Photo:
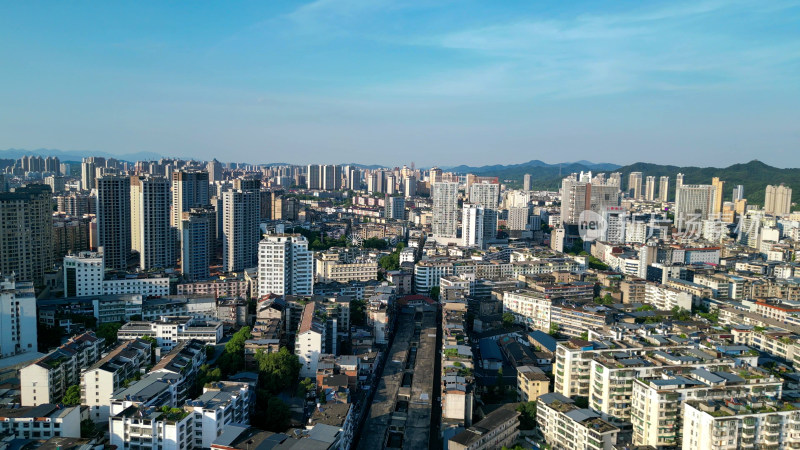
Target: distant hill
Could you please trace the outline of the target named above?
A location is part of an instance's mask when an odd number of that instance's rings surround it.
[[[596,172],[621,172],[623,188],[627,188],[628,175],[632,172],[642,172],[643,177],[652,176],[659,177],[667,175],[670,179],[670,199],[674,198],[676,173],[683,173],[685,184],[710,184],[713,177],[717,177],[726,182],[723,200],[730,201],[733,188],[740,184],[744,186],[744,193],[750,204],[764,205],[765,187],[770,184],[776,185],[782,183],[793,188],[793,202],[800,203],[800,169],[796,168],[783,169],[772,167],[756,159],[747,163],[734,165],[724,168],[664,165],[639,162],[625,166],[605,165],[616,168],[608,169],[598,168],[599,165],[584,165],[585,161],[562,165],[559,172],[558,165],[532,165],[538,161],[532,161],[526,165],[504,166],[486,166],[484,170],[469,172],[489,176],[496,176],[502,180],[510,180],[510,185],[521,185],[524,173],[532,173],[533,188],[539,190],[555,190],[559,188],[561,179],[571,173],[589,170]]]
[[[584,167],[584,170],[603,171],[614,170],[622,166],[609,163],[594,163],[583,160],[572,163],[567,162],[563,163],[549,164],[539,160],[532,160],[527,162],[518,164],[506,165],[470,166],[463,165],[452,167],[443,167],[443,170],[460,173],[471,173],[480,175],[490,173],[515,173],[520,170],[529,172],[522,172],[528,174],[532,170],[544,168],[555,168],[571,166],[579,167]]]
[[[10,149],[0,150],[0,158],[16,160],[26,155],[43,156],[54,156],[59,158],[61,162],[72,161],[81,161],[83,157],[95,156],[107,158],[113,158],[119,160],[131,162],[157,160],[163,158],[163,156],[152,152],[139,152],[127,154],[112,154],[107,152],[97,151],[84,151],[70,150],[68,151],[56,149],[39,149],[31,150],[10,148]]]

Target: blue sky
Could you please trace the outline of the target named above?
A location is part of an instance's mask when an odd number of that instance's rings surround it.
[[[170,156],[257,162],[326,163],[349,162],[432,165],[517,163],[533,159],[555,162],[583,159],[624,164],[639,161],[688,165],[725,165],[757,159],[783,167],[800,167],[800,0],[666,1],[572,1],[319,0],[310,2],[1,2],[0,10],[0,148],[50,148],[128,153],[148,151]]]

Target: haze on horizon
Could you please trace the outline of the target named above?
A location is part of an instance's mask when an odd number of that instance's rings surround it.
[[[566,4],[459,1],[319,0],[310,2],[275,2],[184,4],[156,2],[81,4],[57,2],[6,2],[0,6],[0,86],[0,148],[91,150],[120,154],[151,151],[166,156],[248,162],[405,164],[453,166],[522,163],[536,158],[549,163],[583,160],[624,164],[640,161],[678,165],[723,166],[757,159],[779,167],[800,167],[800,0],[777,1],[573,2]]]

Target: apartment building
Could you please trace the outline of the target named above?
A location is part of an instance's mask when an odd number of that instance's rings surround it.
[[[303,309],[302,315],[295,340],[295,354],[297,354],[301,364],[300,377],[304,378],[306,377],[315,379],[317,370],[317,365],[320,354],[326,353],[324,346],[326,339],[326,328],[318,313],[317,302],[309,302]]]
[[[711,401],[691,400],[684,403],[683,410],[683,441],[682,446],[683,450],[704,449],[717,450],[739,448],[795,448],[800,446],[800,413],[794,405],[767,397],[738,397]]]
[[[550,379],[545,374],[543,370],[535,366],[526,365],[517,367],[517,391],[519,402],[525,402],[536,401],[538,397],[549,392]]]
[[[364,258],[355,261],[349,262],[342,261],[339,254],[335,253],[321,253],[314,256],[315,276],[315,282],[319,283],[338,282],[345,283],[351,281],[367,281],[377,279],[378,264],[376,259]]]
[[[183,408],[194,422],[192,426],[193,432],[193,448],[210,448],[212,443],[223,433],[227,426],[234,424],[249,424],[251,411],[255,405],[255,396],[254,387],[246,383],[225,381],[215,383],[203,389],[203,393],[195,399],[187,401]]]
[[[0,436],[10,436],[17,439],[44,441],[52,438],[63,437],[81,438],[80,429],[81,415],[80,406],[66,408],[56,404],[46,403],[34,406],[26,406],[15,408],[6,408],[0,409]]]
[[[472,371],[474,370],[474,360],[467,333],[466,321],[467,305],[465,301],[451,301],[443,304],[442,321],[443,338],[442,343],[442,384],[441,388],[442,418],[467,426],[471,424],[474,400],[474,380]]]
[[[458,450],[484,450],[501,448],[513,446],[519,436],[519,418],[520,413],[509,406],[505,406],[486,415],[483,419],[450,438],[447,444],[447,449]]]
[[[68,342],[36,361],[20,370],[21,405],[26,406],[33,406],[52,403],[56,403],[61,400],[68,387],[79,384],[81,371],[91,366],[99,360],[105,340],[96,336],[93,332],[88,332],[72,338]]]
[[[169,294],[169,276],[151,276],[146,274],[106,273],[106,258],[102,253],[85,251],[75,254],[64,256],[64,288],[66,297],[76,297],[110,295],[139,294],[146,296],[161,296]]]
[[[600,414],[588,408],[582,409],[576,406],[574,400],[558,393],[548,393],[539,397],[537,401],[537,414],[536,421],[547,442],[555,448],[571,450],[611,450],[615,448],[619,429],[601,418]]]
[[[35,353],[38,347],[37,342],[37,305],[32,282],[16,281],[15,275],[0,275],[0,359],[26,353]]]
[[[647,282],[645,285],[644,303],[651,305],[658,310],[669,311],[676,307],[684,310],[691,311],[693,298],[691,293],[686,292],[656,283]]]
[[[110,418],[109,423],[109,438],[110,444],[121,450],[138,450],[144,448],[149,448],[167,450],[181,450],[195,448],[194,416],[184,409],[178,408],[132,405]]]
[[[81,377],[81,404],[88,407],[89,418],[95,422],[107,422],[110,412],[110,404],[113,393],[123,387],[124,383],[133,379],[144,368],[151,364],[151,343],[140,339],[129,341],[124,341],[96,363],[84,371]]]
[[[758,396],[781,397],[782,382],[779,378],[758,369],[750,367],[731,368],[725,367],[714,371],[703,368],[664,371],[659,375],[634,380],[631,401],[631,421],[633,425],[633,441],[635,445],[656,447],[656,448],[677,446],[682,442],[683,434],[688,430],[683,430],[682,409],[683,402],[694,400],[698,401],[721,400],[732,398]]]
[[[190,316],[164,316],[158,321],[134,321],[124,324],[118,332],[118,339],[125,340],[140,338],[147,336],[154,338],[162,349],[168,351],[183,341],[198,340],[210,345],[216,344],[223,338],[223,327],[221,322],[215,321],[202,321]]]
[[[258,247],[258,292],[260,296],[271,294],[284,295],[311,295],[313,291],[313,266],[312,253],[308,249],[308,242],[306,238],[298,234],[267,235],[260,243]]]
[[[549,332],[551,324],[551,316],[552,300],[545,297],[543,293],[531,290],[515,290],[503,292],[503,311],[513,314],[516,322],[524,324],[531,329]]]

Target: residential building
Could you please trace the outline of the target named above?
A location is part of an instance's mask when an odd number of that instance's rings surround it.
[[[249,424],[251,411],[255,405],[255,396],[254,387],[246,383],[225,381],[213,383],[209,386],[203,388],[203,393],[196,398],[187,402],[183,407],[184,411],[188,412],[194,422],[192,427],[193,433],[193,445],[187,448],[210,448],[212,443],[225,431],[228,426],[235,424]]]
[[[464,247],[475,247],[482,249],[485,243],[484,239],[485,235],[484,230],[485,222],[484,217],[487,211],[482,207],[474,204],[464,203],[462,213],[462,241],[461,245]]]
[[[320,354],[325,353],[324,345],[326,341],[326,328],[320,319],[317,313],[318,309],[316,302],[309,302],[304,306],[300,322],[295,339],[295,353],[298,357],[301,364],[300,377],[316,379],[317,367]]]
[[[172,173],[172,203],[171,226],[175,228],[180,228],[181,222],[184,218],[183,213],[189,212],[194,208],[201,208],[210,205],[209,182],[209,172],[205,170],[180,170]]]
[[[93,332],[87,332],[81,335],[74,337],[58,348],[20,370],[21,396],[21,402],[23,406],[33,406],[51,403],[56,403],[60,401],[69,386],[80,384],[80,377],[81,371],[89,367],[99,360],[105,340],[96,336]]]
[[[129,340],[148,336],[156,339],[158,346],[165,350],[170,350],[181,342],[185,341],[198,340],[210,345],[216,344],[223,338],[223,328],[221,322],[199,320],[192,317],[172,316],[174,317],[164,316],[158,321],[132,321],[123,325],[118,332],[118,340]]]
[[[14,274],[18,281],[29,281],[37,285],[43,285],[45,272],[53,268],[53,211],[52,192],[49,186],[36,184],[26,186],[13,189],[9,192],[0,193],[0,274]]]
[[[98,245],[105,258],[105,267],[110,269],[127,270],[127,261],[131,251],[132,240],[131,221],[131,181],[129,177],[114,175],[106,175],[96,179],[97,187],[97,206],[96,210],[97,220]]]
[[[643,176],[642,172],[631,172],[629,175],[628,189],[628,193],[633,199],[640,200],[643,198],[643,194],[642,187]]]
[[[497,219],[499,205],[500,191],[500,186],[497,179],[493,179],[471,184],[469,187],[469,203],[477,206],[483,209],[483,241],[486,242],[496,239],[497,233]]]
[[[519,434],[519,412],[508,406],[504,406],[488,414],[480,421],[451,437],[447,443],[447,448],[453,450],[488,450],[514,446]]]
[[[216,221],[213,209],[193,208],[188,212],[183,212],[179,221],[181,249],[181,272],[188,281],[207,280],[210,275],[209,269],[214,251]]]
[[[791,210],[792,189],[782,184],[778,186],[770,185],[766,186],[765,197],[765,202],[764,213],[779,216],[790,214]]]
[[[308,241],[304,236],[297,234],[278,234],[266,236],[260,243],[258,247],[258,291],[261,297],[269,294],[284,295],[311,295],[313,291],[313,266],[312,253],[308,249]]]
[[[240,186],[222,193],[223,203],[222,235],[223,243],[223,270],[227,272],[233,272],[257,266],[260,232],[259,226],[260,208],[260,180],[246,179],[237,179],[235,185]]]
[[[659,180],[659,200],[662,202],[667,202],[669,197],[669,177],[665,176],[661,176]]]
[[[615,448],[620,429],[603,420],[599,413],[587,408],[582,409],[576,406],[574,400],[559,393],[548,393],[539,397],[537,401],[537,414],[536,421],[547,442],[555,448],[573,450],[589,449],[594,450],[611,450]]]
[[[437,182],[431,185],[431,196],[433,200],[432,223],[432,232],[435,238],[439,238],[452,239],[457,237],[458,221],[457,213],[458,205],[458,183],[454,182]]]
[[[28,353],[34,354],[38,351],[37,342],[37,305],[32,282],[16,281],[15,275],[6,275],[0,274],[0,359]]]
[[[674,214],[674,223],[680,232],[689,229],[699,234],[701,225],[703,220],[711,218],[714,211],[714,204],[716,196],[716,188],[712,185],[684,185],[682,184],[676,187],[676,196]]]
[[[81,376],[81,405],[88,407],[89,418],[95,422],[107,422],[110,415],[111,400],[113,393],[122,388],[125,383],[140,375],[140,370],[147,367],[151,364],[151,354],[154,350],[150,342],[139,339],[124,341],[100,360],[85,370]]]
[[[550,379],[545,374],[543,370],[538,367],[529,365],[527,366],[521,366],[517,367],[517,392],[519,401],[524,402],[536,401],[538,397],[549,392]]]
[[[65,407],[51,403],[47,403],[34,406],[26,406],[15,408],[8,408],[0,409],[0,435],[28,441],[32,440],[37,441],[45,441],[52,438],[65,437],[77,438],[81,437],[80,429],[81,415],[81,406]]]
[[[175,244],[175,233],[170,224],[170,181],[162,177],[140,176],[132,176],[130,182],[131,188],[130,197],[131,213],[131,249],[139,253],[139,267],[143,270],[149,270],[155,268],[170,268],[174,266],[176,260],[174,252]]]

